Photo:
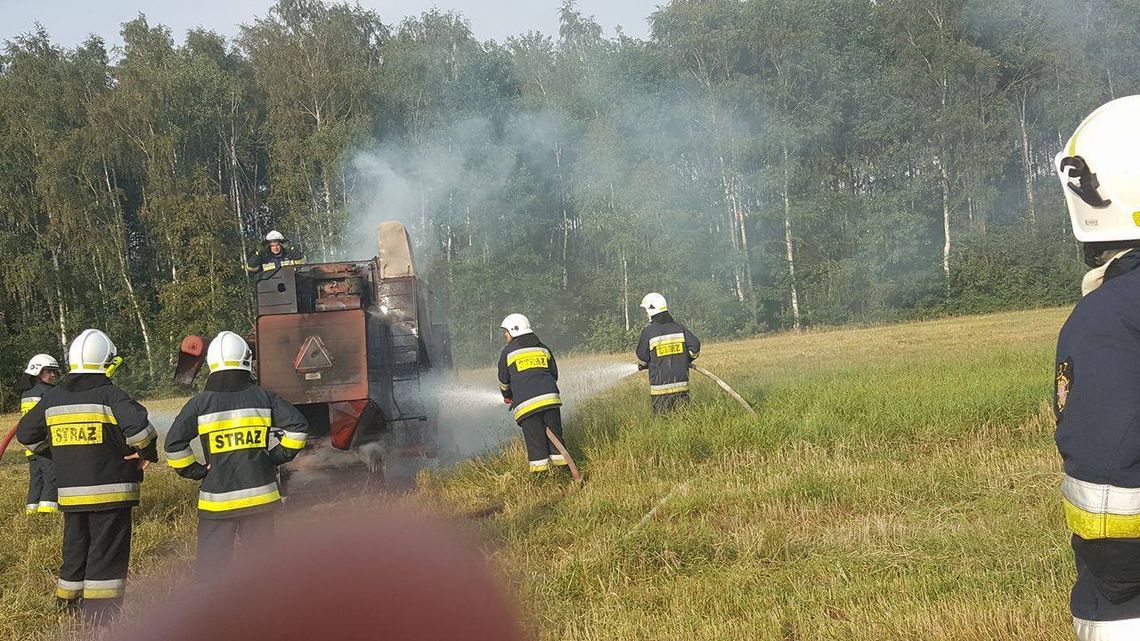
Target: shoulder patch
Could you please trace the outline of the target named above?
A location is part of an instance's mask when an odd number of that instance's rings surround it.
[[[1071,359],[1066,359],[1057,364],[1055,379],[1054,400],[1054,408],[1055,416],[1058,421],[1062,418],[1067,402],[1068,398],[1072,391],[1074,379],[1072,363]]]

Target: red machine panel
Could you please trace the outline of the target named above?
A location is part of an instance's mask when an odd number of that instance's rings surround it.
[[[257,356],[260,385],[279,394],[293,404],[324,403],[368,399],[365,321],[364,309],[298,314],[266,315],[257,319]]]

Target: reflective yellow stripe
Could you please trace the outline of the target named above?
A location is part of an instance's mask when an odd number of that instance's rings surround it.
[[[1067,499],[1063,499],[1063,503],[1066,520],[1070,530],[1079,537],[1088,540],[1110,538],[1140,538],[1140,514],[1126,515],[1090,512],[1077,507]]]
[[[168,459],[168,465],[175,469],[181,469],[190,466],[197,461],[192,453],[189,455],[174,459]]]
[[[199,435],[221,430],[242,427],[270,427],[272,422],[271,417],[253,416],[243,417],[227,419],[199,424],[198,431]]]
[[[21,416],[25,415],[39,403],[39,397],[32,398],[24,399],[21,401],[20,408]]]
[[[66,589],[57,587],[56,592],[56,597],[66,600],[72,600],[78,598],[84,592],[80,589]]]
[[[198,501],[198,508],[201,510],[214,512],[234,510],[244,508],[267,504],[280,500],[280,495],[279,491],[275,490],[267,494],[224,501],[212,501],[201,498]]]
[[[112,414],[100,413],[76,413],[72,414],[58,414],[46,416],[46,424],[49,426],[66,424],[71,423],[104,423],[117,425],[117,420]]]
[[[107,589],[83,589],[83,597],[86,599],[109,599],[122,597],[124,593],[124,589],[111,588]]]
[[[141,494],[137,491],[131,492],[120,492],[100,494],[72,496],[59,496],[58,504],[65,507],[71,506],[90,505],[139,500]]]
[[[550,395],[553,397],[532,401],[525,401],[516,408],[513,414],[515,420],[520,419],[523,415],[528,414],[540,409],[552,406],[561,405],[561,398],[557,395]]]
[[[291,449],[303,449],[305,446],[305,441],[303,440],[294,439],[289,437],[282,437],[280,440],[280,444],[284,447]]]

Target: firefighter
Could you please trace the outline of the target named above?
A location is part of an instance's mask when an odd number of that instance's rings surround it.
[[[1082,641],[1112,641],[1140,639],[1140,421],[1140,300],[1140,174],[1135,170],[1140,163],[1140,96],[1132,96],[1105,103],[1082,122],[1055,161],[1075,236],[1082,243],[1086,262],[1091,269],[1082,280],[1082,297],[1063,326],[1058,339],[1054,374],[1054,411],[1057,423],[1055,438],[1065,471],[1060,493],[1076,562],[1076,580],[1069,599],[1076,637]]]
[[[155,429],[148,419],[147,410],[109,380],[109,373],[122,362],[112,341],[100,330],[88,329],[75,338],[69,349],[70,374],[58,386],[48,390],[17,424],[17,440],[35,453],[50,447],[58,483],[58,503],[64,517],[61,570],[56,594],[61,606],[72,612],[82,606],[84,616],[99,624],[119,611],[124,593],[130,555],[132,507],[138,505],[143,472],[148,462],[157,460]]]
[[[58,513],[55,472],[49,449],[36,453],[28,449],[24,449],[29,465],[29,488],[27,496],[25,513],[30,515],[40,513]],[[23,390],[20,407],[21,416],[25,415],[38,403],[45,392],[52,388],[60,373],[60,368],[56,358],[46,354],[37,354],[30,359],[24,372]]]
[[[205,579],[227,565],[233,555],[236,541],[244,545],[266,543],[274,535],[274,510],[282,503],[277,480],[277,466],[289,462],[304,448],[308,430],[307,421],[297,409],[279,396],[254,384],[251,378],[252,353],[245,340],[233,332],[223,331],[214,338],[207,350],[207,361],[210,372],[203,391],[190,399],[175,418],[167,435],[164,446],[169,465],[182,477],[201,481],[198,503],[197,569],[199,578]],[[204,463],[198,462],[190,446],[194,440],[200,440]]]
[[[700,354],[700,340],[688,330],[673,319],[668,311],[666,299],[658,292],[646,294],[640,304],[649,317],[649,325],[642,331],[636,350],[639,369],[648,369],[652,410],[657,414],[669,412],[683,401],[688,399],[690,365]]]
[[[515,313],[507,316],[501,324],[507,344],[502,351],[498,363],[498,378],[504,402],[510,406],[514,419],[522,429],[527,450],[530,472],[535,473],[549,470],[551,466],[566,466],[567,462],[546,436],[547,428],[563,443],[560,409],[562,403],[557,383],[558,373],[556,361],[552,353],[534,334],[527,316]]]
[[[303,252],[289,243],[281,232],[272,229],[264,239],[265,247],[250,259],[245,268],[247,272],[252,273],[273,271],[282,267],[304,264]]]

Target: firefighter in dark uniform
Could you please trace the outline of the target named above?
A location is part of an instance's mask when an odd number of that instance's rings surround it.
[[[522,429],[527,450],[530,471],[535,473],[549,470],[551,466],[566,466],[567,462],[547,437],[546,430],[550,430],[559,440],[563,441],[560,408],[562,403],[557,383],[558,373],[556,361],[552,353],[534,334],[528,318],[521,314],[511,314],[505,318],[501,326],[507,343],[501,353],[498,364],[498,378],[504,402],[510,406],[514,419]]]
[[[300,249],[290,245],[281,232],[274,230],[268,233],[265,238],[265,247],[250,259],[244,267],[248,273],[269,272],[283,267],[305,264],[303,253]]]
[[[274,510],[282,504],[276,473],[277,466],[289,462],[305,447],[308,425],[301,413],[278,395],[254,384],[251,379],[252,353],[245,340],[233,332],[223,331],[209,344],[207,361],[210,371],[204,390],[189,400],[174,420],[166,437],[164,448],[170,466],[184,478],[199,480],[197,565],[199,578],[205,579],[228,564],[238,540],[243,546],[268,542],[274,536]],[[190,445],[196,440],[200,441],[204,463],[198,462]]]
[[[668,311],[666,300],[659,292],[645,295],[640,305],[647,313],[651,323],[642,331],[636,350],[639,368],[649,370],[651,405],[654,412],[658,414],[669,412],[681,402],[688,399],[689,385],[689,369],[693,360],[699,356],[701,342],[689,330],[673,319]]]
[[[50,449],[46,449],[37,454],[28,449],[24,449],[29,465],[29,487],[27,495],[25,513],[30,515],[40,513],[58,513],[56,482],[53,463],[50,457]],[[60,367],[55,358],[46,354],[37,354],[30,359],[24,372],[23,390],[20,407],[21,416],[25,415],[35,406],[46,391],[51,389],[60,374]]]
[[[1055,169],[1061,179],[1074,233],[1083,246],[1086,263],[1091,267],[1082,284],[1083,295],[1059,333],[1054,374],[1054,409],[1057,421],[1055,440],[1063,461],[1064,475],[1061,487],[1063,506],[1075,557],[1077,574],[1070,601],[1076,637],[1081,641],[1119,641],[1140,639],[1140,336],[1140,206],[1140,95],[1109,102],[1085,119],[1056,159]]]
[[[148,462],[157,460],[155,429],[148,420],[147,410],[114,384],[108,378],[121,361],[111,340],[100,330],[87,329],[73,341],[69,350],[70,372],[60,385],[46,391],[38,402],[17,424],[18,441],[36,453],[50,446],[57,476],[59,509],[64,513],[62,562],[56,595],[62,606],[74,611],[81,604],[85,617],[100,623],[119,611],[124,593],[130,555],[132,507],[138,505],[143,472]]]

